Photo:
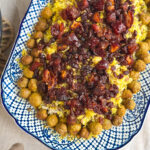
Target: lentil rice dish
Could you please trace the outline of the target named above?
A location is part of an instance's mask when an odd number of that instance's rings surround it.
[[[150,63],[150,32],[149,28],[150,24],[150,15],[149,10],[150,0],[56,0],[52,3],[50,3],[41,11],[39,19],[30,38],[27,42],[27,50],[22,50],[22,57],[19,63],[23,73],[22,77],[18,79],[17,84],[20,89],[20,97],[27,99],[32,106],[36,109],[36,114],[37,118],[46,122],[48,127],[53,129],[63,137],[67,136],[88,139],[92,137],[97,137],[104,130],[109,130],[114,126],[118,126],[122,124],[124,116],[127,110],[133,110],[136,106],[132,96],[140,91],[141,85],[139,81],[140,73],[146,69],[146,64]]]

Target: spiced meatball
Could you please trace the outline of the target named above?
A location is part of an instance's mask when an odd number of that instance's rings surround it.
[[[36,23],[35,30],[38,31],[45,31],[47,27],[47,23],[46,20],[41,18],[37,24]]]
[[[146,57],[148,57],[146,56],[150,53],[147,52],[143,52],[145,53],[142,53],[137,57],[142,60]]]
[[[140,18],[140,19],[144,25],[148,25],[150,22],[150,15],[147,11],[146,13],[141,13]]]
[[[31,95],[31,91],[30,90],[26,88],[22,88],[20,91],[20,95],[21,97],[26,99]]]
[[[145,62],[144,61],[139,59],[139,60],[136,61],[133,67],[134,67],[135,70],[141,72],[145,70],[146,66]]]
[[[91,122],[89,125],[89,129],[92,134],[95,135],[99,135],[101,133],[102,129],[102,125],[100,123],[96,122]]]
[[[55,129],[60,135],[65,136],[67,133],[67,125],[64,123],[58,123],[55,128]]]
[[[150,38],[150,30],[148,28],[147,34],[147,38]]]
[[[47,121],[48,126],[52,128],[56,126],[58,123],[58,118],[56,114],[51,114],[53,115],[49,115],[46,121]]]
[[[36,62],[40,63],[40,58],[34,58],[34,62]]]
[[[123,121],[123,117],[121,117],[117,115],[116,115],[115,116],[114,115],[112,119],[112,123],[114,126],[118,126],[121,125]]]
[[[29,102],[32,106],[37,107],[41,105],[42,103],[42,98],[40,94],[36,92],[34,94],[33,92],[29,98]]]
[[[71,135],[77,135],[81,129],[81,124],[80,123],[76,123],[72,125],[69,125],[68,130],[68,131],[70,134]]]
[[[23,88],[27,87],[28,83],[28,79],[24,77],[22,77],[17,81],[17,85],[19,88]]]
[[[146,41],[148,45],[149,49],[147,50],[150,50],[150,39],[147,39]]]
[[[32,91],[35,92],[37,91],[37,80],[35,79],[31,79],[28,84],[28,88]]]
[[[146,64],[149,64],[150,62],[150,54],[149,54],[143,59]]]
[[[135,72],[134,70],[130,72],[130,78],[132,78],[134,80],[138,80],[140,76],[140,73],[136,71]]]
[[[135,100],[128,99],[126,101],[125,99],[123,103],[126,109],[133,110],[135,108],[136,104],[134,101]]]
[[[141,87],[141,86],[140,82],[136,81],[132,81],[129,85],[128,83],[128,88],[134,93],[138,93],[140,91]]]
[[[150,3],[150,0],[144,0],[146,4]]]
[[[89,135],[89,132],[87,128],[85,127],[83,127],[80,132],[80,137],[87,139],[88,139]]]
[[[41,17],[45,19],[50,19],[51,15],[52,17],[52,12],[50,8],[49,7],[45,7],[42,11],[41,13]]]
[[[34,57],[39,57],[39,56],[42,51],[43,50],[40,50],[36,48],[34,48],[33,50],[32,48],[31,55]]]
[[[108,130],[112,128],[112,124],[110,120],[106,119],[104,119],[102,124],[102,128],[105,130]]]
[[[24,76],[27,78],[32,78],[34,74],[35,73],[28,68],[25,68],[23,71]]]
[[[148,52],[143,54],[140,56],[140,60],[141,59],[146,63],[144,64],[149,64],[150,62],[150,54]]]
[[[122,98],[125,99],[132,98],[133,94],[132,93],[129,89],[125,89],[127,90],[124,90],[122,94]]]
[[[27,42],[27,47],[29,48],[33,48],[35,45],[35,40],[33,39],[29,39]]]
[[[24,65],[28,65],[32,63],[33,59],[33,57],[29,55],[26,55],[21,58],[21,63]]]
[[[123,117],[124,116],[126,112],[126,108],[122,105],[117,109],[117,115],[121,117]]]
[[[47,110],[45,109],[39,109],[37,112],[37,118],[40,120],[46,120],[47,116],[48,118]]]
[[[149,50],[149,46],[147,42],[141,42],[140,41],[139,46],[141,50],[144,50],[148,51]]]
[[[34,33],[34,38],[37,39],[42,39],[44,35],[43,36],[43,32],[39,31],[38,31]]]
[[[145,49],[139,49],[136,53],[136,57],[138,57],[140,59],[142,56],[143,55],[147,54],[149,52]]]

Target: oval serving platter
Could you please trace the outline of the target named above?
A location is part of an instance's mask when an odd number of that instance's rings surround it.
[[[120,148],[127,144],[140,130],[144,121],[145,116],[150,103],[150,65],[147,65],[146,71],[141,73],[141,78],[140,78],[142,86],[142,90],[138,94],[134,95],[134,99],[136,103],[136,108],[132,111],[127,111],[122,125],[118,127],[114,127],[110,130],[106,131],[103,131],[101,135],[97,138],[93,138],[88,140],[81,140],[76,139],[70,140],[65,139],[61,140],[58,135],[50,129],[44,127],[45,123],[39,120],[35,116],[35,112],[32,106],[28,102],[24,100],[19,97],[19,90],[16,84],[17,79],[21,76],[21,70],[18,63],[19,58],[21,58],[22,53],[21,53],[23,49],[26,49],[25,43],[29,38],[28,33],[31,33],[35,24],[38,20],[39,14],[42,9],[50,0],[32,0],[20,26],[19,32],[16,41],[12,50],[8,61],[3,73],[1,81],[1,95],[3,104],[5,108],[8,112],[15,120],[18,126],[26,132],[34,137],[50,148],[58,150],[72,150],[76,149],[81,150],[111,150],[109,149],[115,150]]]

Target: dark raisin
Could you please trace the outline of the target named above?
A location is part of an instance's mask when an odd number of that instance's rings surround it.
[[[51,28],[51,34],[54,36],[58,36],[60,32],[59,24],[54,24]]]
[[[100,116],[98,120],[99,122],[99,123],[103,124],[104,119],[101,117]]]
[[[121,22],[120,21],[116,21],[116,22],[112,24],[113,31],[117,34],[123,33],[126,29],[126,26]]]
[[[122,74],[118,75],[118,79],[122,79],[124,76],[125,75]]]
[[[76,19],[80,14],[79,10],[74,6],[70,7],[68,7],[65,12],[67,14],[64,14],[68,17],[66,18],[72,21]]]
[[[67,123],[70,125],[75,124],[77,119],[76,118],[74,115],[69,115],[67,118]]]
[[[110,12],[108,13],[107,13],[106,17],[106,21],[109,23],[115,22],[116,20],[116,13],[114,12]]]
[[[104,10],[104,6],[105,6],[104,0],[95,0],[97,1],[93,2],[93,6],[95,10],[100,11]]]
[[[124,75],[128,75],[129,73],[129,71],[124,71],[123,73]]]
[[[107,105],[109,108],[113,108],[114,106],[113,102],[108,102]]]
[[[96,66],[97,71],[98,70],[105,69],[105,71],[108,67],[108,61],[104,60],[101,60]]]

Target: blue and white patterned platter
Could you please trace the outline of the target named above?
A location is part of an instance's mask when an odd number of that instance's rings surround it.
[[[25,16],[21,24],[18,36],[15,43],[14,47],[11,53],[3,74],[1,81],[1,93],[2,101],[4,106],[8,112],[15,120],[19,127],[43,143],[50,148],[58,150],[107,150],[111,149],[115,150],[120,148],[129,142],[140,130],[144,121],[145,116],[150,102],[149,98],[150,96],[150,65],[147,66],[147,70],[141,74],[141,78],[140,78],[142,86],[142,90],[138,94],[134,95],[134,99],[137,105],[134,111],[127,111],[126,115],[124,118],[123,124],[119,127],[114,127],[108,131],[103,131],[101,135],[97,138],[93,138],[87,141],[83,140],[74,139],[73,141],[69,141],[66,139],[60,140],[58,135],[55,133],[51,133],[54,132],[50,129],[43,128],[45,123],[36,119],[35,114],[33,107],[31,107],[27,101],[20,98],[18,92],[19,94],[19,89],[17,88],[16,83],[17,79],[21,76],[21,71],[18,64],[18,61],[21,56],[21,50],[26,49],[25,44],[29,38],[27,34],[33,32],[33,27],[37,21],[41,9],[50,1],[46,0],[32,0]]]

